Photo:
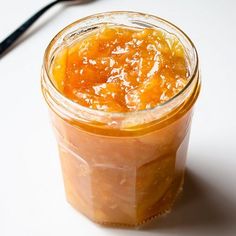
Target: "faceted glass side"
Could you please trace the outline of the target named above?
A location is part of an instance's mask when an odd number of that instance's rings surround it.
[[[169,211],[178,193],[182,187],[189,136],[191,119],[191,109],[182,116],[163,127],[158,129],[154,129],[147,133],[130,136],[109,136],[88,132],[80,127],[74,125],[58,116],[52,112],[53,123],[58,141],[66,194],[69,203],[75,208],[95,222],[106,224],[129,225],[138,225],[153,217]]]

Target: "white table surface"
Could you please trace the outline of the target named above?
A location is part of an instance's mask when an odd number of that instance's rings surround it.
[[[59,236],[76,235],[117,236],[121,235],[128,236],[170,235],[189,236],[236,236],[236,96],[236,1],[224,0],[200,0],[196,1],[184,0],[99,0],[88,5],[68,7],[57,6],[44,16],[25,36],[22,43],[0,61],[0,236],[48,236],[55,235]],[[40,72],[44,50],[52,37],[63,27],[79,18],[95,13],[110,10],[126,10],[141,11],[154,14],[173,22],[185,31],[196,44],[200,56],[203,86],[201,94],[196,107],[187,164],[188,169],[183,197],[178,203],[171,214],[138,230],[104,228],[91,222],[71,208],[65,200],[61,171],[55,140],[49,122],[47,108],[40,91]],[[0,39],[2,39],[36,10],[48,2],[47,0],[34,1],[30,0],[2,0],[0,4]]]

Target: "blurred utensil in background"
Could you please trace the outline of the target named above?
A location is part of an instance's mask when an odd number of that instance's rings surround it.
[[[0,58],[7,54],[7,53],[11,47],[17,40],[17,39],[21,37],[28,28],[35,22],[48,10],[55,5],[59,3],[66,3],[81,4],[91,2],[95,0],[55,0],[44,7],[32,16],[18,28],[0,43]]]

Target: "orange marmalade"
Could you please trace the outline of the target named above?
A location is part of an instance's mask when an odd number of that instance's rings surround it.
[[[128,112],[149,109],[167,101],[181,91],[187,83],[189,74],[187,62],[183,46],[176,36],[168,34],[163,31],[155,29],[133,29],[122,27],[108,26],[104,26],[95,33],[89,35],[75,43],[67,47],[58,54],[55,60],[52,70],[53,76],[56,81],[57,86],[64,95],[70,99],[84,106],[94,109],[112,112]]]
[[[42,91],[50,109],[50,113],[58,144],[67,200],[73,207],[93,221],[103,224],[136,226],[169,211],[183,186],[185,165],[192,117],[192,109],[199,93],[199,87],[198,60],[196,51],[192,43],[184,33],[172,24],[154,16],[131,12],[111,12],[88,17],[78,21],[62,30],[52,41],[46,51],[42,74]]]

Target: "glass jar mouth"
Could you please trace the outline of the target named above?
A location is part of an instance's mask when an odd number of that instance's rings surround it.
[[[82,18],[70,24],[63,29],[52,39],[47,48],[44,55],[44,60],[43,64],[44,74],[42,81],[42,86],[43,88],[47,87],[49,92],[49,93],[53,93],[54,99],[62,101],[68,109],[68,112],[80,111],[85,112],[96,115],[106,117],[110,117],[123,118],[141,115],[148,112],[159,112],[157,111],[168,107],[182,95],[187,94],[195,78],[198,77],[198,63],[199,65],[198,55],[197,51],[193,43],[189,37],[180,29],[176,26],[168,21],[154,15],[131,11],[112,11],[108,12],[100,13]],[[50,70],[49,61],[51,61],[50,55],[53,47],[55,43],[59,40],[63,41],[62,36],[67,32],[66,36],[70,34],[71,32],[68,31],[77,25],[85,21],[95,19],[94,23],[96,24],[96,21],[105,17],[122,16],[128,16],[132,17],[130,18],[141,17],[144,19],[151,19],[164,25],[166,25],[171,29],[175,31],[183,37],[186,42],[188,42],[191,47],[191,53],[193,54],[194,62],[190,71],[189,81],[183,89],[178,93],[170,99],[154,107],[143,110],[134,111],[126,112],[112,112],[102,111],[87,107],[81,105],[71,100],[65,96],[58,90],[54,84],[50,75]],[[154,24],[149,24],[143,21],[143,25],[148,25],[154,27],[158,27]],[[76,113],[72,117],[76,119]],[[77,32],[80,28],[78,25]],[[174,34],[172,31],[168,33]],[[73,107],[73,109],[69,109],[69,107]],[[140,20],[140,26],[142,23]]]

